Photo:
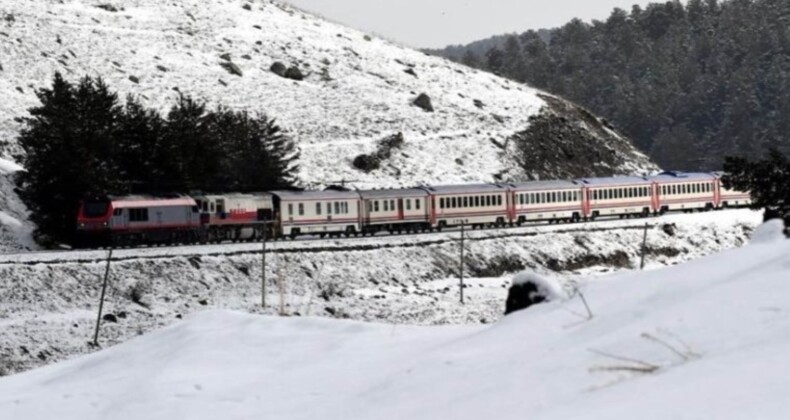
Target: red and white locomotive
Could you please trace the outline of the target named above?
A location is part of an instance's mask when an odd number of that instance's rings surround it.
[[[654,176],[639,177],[588,178],[569,181],[541,181],[518,183],[432,186],[404,189],[297,191],[277,191],[249,194],[146,196],[127,196],[83,201],[78,216],[78,230],[87,245],[105,244],[183,243],[256,240],[265,235],[272,238],[295,237],[302,235],[335,236],[366,235],[381,232],[397,233],[438,230],[463,224],[473,228],[510,226],[542,221],[552,223],[594,220],[600,217],[644,217],[672,211],[704,211],[728,207],[749,206],[751,199],[748,193],[723,189],[720,173],[665,172]]]

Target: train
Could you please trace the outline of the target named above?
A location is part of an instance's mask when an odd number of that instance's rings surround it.
[[[374,235],[384,231],[393,234],[439,231],[463,225],[473,229],[518,226],[534,222],[574,223],[614,217],[625,218],[654,216],[676,211],[707,211],[731,207],[745,207],[751,204],[750,193],[726,189],[721,182],[721,173],[699,173],[668,171],[656,175],[588,178],[509,183],[419,186],[412,188],[357,190],[335,187],[322,190],[285,190],[254,193],[142,195],[95,197],[81,201],[77,218],[78,244],[85,247],[185,244],[291,239],[306,235],[325,237]]]

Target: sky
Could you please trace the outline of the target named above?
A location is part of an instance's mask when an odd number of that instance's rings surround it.
[[[646,0],[284,0],[298,7],[318,14],[330,20],[358,29],[376,34],[412,47],[425,48],[436,48],[454,44],[462,44],[500,34],[518,32],[534,29],[558,27],[575,17],[588,21],[595,19],[604,20],[616,6],[629,12],[633,4],[646,5],[652,1]]]

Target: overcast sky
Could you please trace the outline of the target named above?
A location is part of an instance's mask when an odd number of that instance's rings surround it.
[[[426,48],[442,47],[451,44],[465,43],[499,34],[525,31],[529,29],[549,28],[559,26],[575,17],[588,21],[595,19],[605,19],[616,6],[629,12],[633,4],[647,5],[648,0],[284,0],[308,11],[315,12],[331,20],[359,29],[378,34],[413,47]]]

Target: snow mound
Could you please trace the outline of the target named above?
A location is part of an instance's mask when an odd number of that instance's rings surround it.
[[[307,318],[276,318],[213,311],[194,316],[181,323],[85,357],[0,379],[0,410],[6,418],[82,420],[99,419],[233,419],[265,416],[293,419],[337,418],[358,419],[523,419],[527,412],[530,419],[604,418],[608,419],[725,418],[784,418],[790,410],[787,390],[790,386],[790,306],[786,298],[790,292],[790,241],[781,241],[773,247],[746,247],[667,269],[623,274],[585,284],[585,295],[596,317],[590,319],[580,314],[582,304],[571,299],[509,316],[491,327],[412,327]]]
[[[768,244],[787,239],[784,233],[785,227],[784,220],[776,218],[767,221],[756,228],[751,237],[750,244]]]
[[[544,297],[547,301],[558,300],[562,299],[566,297],[562,286],[556,279],[542,276],[534,272],[526,271],[516,275],[512,281],[512,286],[522,286],[527,284],[531,284],[535,285],[539,294]]]
[[[537,304],[561,299],[565,297],[563,291],[562,287],[557,280],[539,275],[533,272],[526,271],[516,275],[513,280],[508,292],[505,310],[506,315],[516,311],[522,310]]]

